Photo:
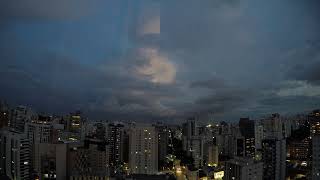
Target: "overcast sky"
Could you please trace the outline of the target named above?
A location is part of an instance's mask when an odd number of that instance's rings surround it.
[[[258,118],[264,115],[276,112],[284,114],[302,112],[320,107],[320,0],[314,0],[184,0],[63,0],[1,0],[0,8],[0,98],[13,105],[22,104],[30,106],[39,112],[57,113],[61,114],[80,109],[93,119],[152,121],[162,119],[182,119],[195,113],[203,115],[213,113],[218,120],[235,121],[242,117]]]

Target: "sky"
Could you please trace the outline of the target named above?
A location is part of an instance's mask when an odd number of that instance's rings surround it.
[[[99,120],[126,120],[150,122],[160,120],[178,121],[194,115],[212,115],[217,120],[236,121],[241,117],[258,118],[271,113],[292,114],[320,108],[320,1],[316,0],[203,0],[199,1],[191,0],[76,0],[1,0],[0,8],[0,99],[14,105],[23,104],[31,107],[39,112],[62,114],[80,109],[92,119]]]

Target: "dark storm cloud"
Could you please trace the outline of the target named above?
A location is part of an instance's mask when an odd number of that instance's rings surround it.
[[[53,0],[55,1],[47,0],[2,0],[0,3],[0,18],[8,19],[13,18],[35,20],[40,20],[38,19],[47,20],[49,19],[54,20],[60,20],[73,19],[89,15],[97,11],[98,6],[96,0],[91,1],[83,0]]]
[[[199,81],[194,82],[190,84],[190,88],[195,89],[204,89],[207,91],[203,93],[199,97],[195,99],[193,104],[188,107],[187,112],[191,112],[195,113],[206,114],[210,113],[219,116],[223,115],[230,112],[230,110],[235,111],[240,108],[246,108],[252,101],[256,99],[257,92],[249,89],[245,89],[240,87],[235,87],[230,85],[225,81],[219,78],[215,77],[209,80]]]
[[[166,118],[180,118],[201,113],[212,113],[222,119],[236,119],[240,116],[259,115],[263,113],[298,111],[318,106],[318,89],[319,43],[313,40],[320,39],[319,10],[319,1],[303,1],[279,0],[259,1],[242,0],[160,1],[138,0],[134,2],[128,1],[94,1],[76,0],[39,1],[6,0],[0,2],[0,19],[15,23],[2,24],[0,48],[1,97],[6,98],[17,104],[29,104],[41,111],[67,112],[82,108],[90,117],[115,120],[128,119],[147,121]],[[96,49],[105,51],[98,56]],[[83,17],[85,21],[71,21]]]
[[[211,95],[202,97],[195,101],[198,111],[206,111],[216,113],[225,113],[232,109],[234,110],[236,108],[241,106],[246,106],[246,103],[250,102],[249,101],[250,93],[245,91],[229,90],[229,92],[227,91],[219,91]]]
[[[290,59],[291,60],[287,63],[288,69],[287,77],[290,79],[303,80],[308,82],[312,84],[319,84],[320,82],[320,73],[319,69],[320,65],[320,40],[313,40],[311,41],[307,41],[303,47],[301,48],[292,50],[289,55]]]
[[[301,96],[308,96],[313,95],[317,87],[311,87],[301,82],[294,83],[295,80],[305,80],[310,82],[316,80],[318,71],[314,70],[319,61],[313,57],[319,51],[307,52],[299,57],[287,56],[294,49],[298,49],[311,39],[318,39],[320,28],[318,21],[320,14],[317,7],[320,5],[319,1],[278,1],[274,0],[261,2],[242,0],[237,1],[187,1],[181,2],[177,1],[164,3],[162,11],[161,22],[162,50],[171,55],[172,59],[182,64],[184,68],[179,77],[183,80],[191,82],[191,87],[210,89],[215,93],[203,95],[202,91],[194,92],[200,96],[195,99],[195,109],[204,109],[221,112],[226,109],[230,111],[241,111],[249,114],[257,109],[264,109],[264,99],[270,96],[281,99],[292,96],[297,87]],[[286,106],[290,109],[290,102],[280,100],[278,106]],[[216,80],[202,81],[212,76],[223,77],[223,80]],[[217,93],[217,89],[228,89],[229,93]],[[291,73],[295,65],[301,65],[305,68],[298,67]],[[278,111],[275,104],[273,110]],[[271,105],[268,112],[272,111]],[[286,81],[294,81],[287,84]],[[227,117],[229,113],[224,113]]]
[[[34,107],[39,111],[53,112],[57,113],[62,112],[66,113],[75,109],[81,109],[92,117],[96,118],[100,118],[136,120],[153,120],[170,116],[174,116],[175,112],[166,108],[165,103],[178,95],[178,89],[170,85],[165,85],[159,86],[150,82],[131,76],[129,66],[121,64],[108,64],[99,68],[85,65],[78,63],[72,59],[67,57],[52,53],[40,53],[29,52],[21,55],[25,58],[25,63],[19,62],[19,60],[12,58],[14,55],[1,52],[2,65],[0,71],[1,75],[0,77],[2,84],[0,85],[2,98],[9,98],[18,104],[25,103]]]
[[[226,86],[226,82],[222,79],[218,78],[214,77],[216,78],[213,78],[209,80],[203,81],[199,81],[191,83],[190,87],[193,88],[202,88],[213,89],[217,89],[224,88]]]
[[[290,114],[298,112],[312,111],[315,107],[319,107],[320,105],[320,98],[319,96],[315,97],[297,96],[291,96],[279,98],[278,96],[271,96],[269,97],[264,99],[260,101],[263,105],[258,108],[256,113],[260,115],[267,114],[265,113],[282,112],[288,114]]]
[[[218,36],[217,32],[221,30],[219,26],[222,23],[228,24],[230,22],[222,22],[225,21],[234,21],[231,19],[240,15],[241,7],[240,8],[241,3],[237,0],[223,1],[219,0],[213,1],[209,0],[199,1],[185,0],[187,1],[169,1],[163,2],[161,12],[161,36],[166,40],[163,45],[163,48],[172,48],[186,50],[184,49],[193,50],[189,52],[203,51],[212,46],[217,40]],[[225,29],[226,33],[230,30]]]

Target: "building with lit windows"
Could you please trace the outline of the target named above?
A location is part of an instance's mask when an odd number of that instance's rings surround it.
[[[30,160],[31,155],[30,142],[26,135],[20,133],[7,130],[3,130],[0,134],[1,147],[0,154],[1,159],[0,162],[0,170],[1,174],[5,174],[7,176],[11,179],[18,180],[29,180],[31,176],[30,177],[31,163],[31,158]]]
[[[124,125],[119,123],[110,123],[108,126],[108,131],[107,129],[108,134],[107,141],[108,141],[109,155],[109,162],[110,166],[114,167],[118,167],[123,162],[124,140]]]
[[[210,166],[217,166],[219,162],[219,153],[218,146],[214,144],[210,144],[209,146],[208,144],[208,149],[207,154],[208,158],[207,159],[207,164]]]
[[[254,121],[249,119],[250,118],[241,118],[239,122],[239,127],[241,134],[244,138],[243,139],[243,143],[244,151],[243,155],[249,157],[255,157],[255,125]]]
[[[315,136],[316,135],[320,135],[320,110],[314,110],[313,112],[308,115],[308,120],[310,127],[310,133],[311,137]]]
[[[311,149],[312,149],[311,147],[312,139],[308,136],[309,137],[305,137],[299,138],[298,137],[292,138],[288,138],[287,141],[287,155],[289,160],[300,161],[309,161],[312,154]]]
[[[129,136],[129,165],[132,174],[156,174],[158,171],[158,135],[156,131],[156,128],[152,126],[141,124],[135,124],[137,125],[133,125],[130,129]]]
[[[60,143],[58,144],[42,143],[38,145],[38,149],[37,156],[39,160],[37,169],[34,169],[34,171],[41,180],[47,180],[51,179],[62,180],[67,179],[67,150],[68,144]]]
[[[74,132],[79,132],[79,131],[81,128],[82,123],[81,114],[80,112],[75,112],[77,113],[71,113],[69,117],[69,127],[68,125],[69,131]]]
[[[81,112],[79,111],[78,111],[74,113],[70,113],[68,116],[64,117],[63,121],[65,126],[65,130],[66,132],[64,133],[67,137],[68,140],[75,141],[84,140],[85,136],[85,120],[82,116]]]

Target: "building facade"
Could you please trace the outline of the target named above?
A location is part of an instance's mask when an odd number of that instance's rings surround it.
[[[235,157],[237,158],[227,161],[225,164],[224,180],[262,180],[263,178],[263,163],[261,162],[256,162],[251,158]]]
[[[31,169],[31,155],[30,142],[26,135],[16,132],[7,130],[3,130],[0,135],[1,145],[1,149],[0,154],[1,152],[1,158],[0,163],[1,161],[1,171],[0,169],[1,174],[5,174],[7,176],[11,179],[18,180],[29,180],[31,177],[31,173],[30,175]]]
[[[158,135],[155,127],[147,125],[143,125],[139,124],[140,125],[134,125],[134,126],[130,128],[129,137],[129,149],[130,153],[129,158],[129,165],[132,174],[156,174],[158,171]]]
[[[318,135],[317,135],[313,137],[312,142],[312,153],[313,151],[312,160],[312,180],[320,180],[320,136]]]
[[[284,139],[272,138],[267,138],[262,141],[262,158],[264,167],[263,168],[263,174],[264,180],[281,180],[285,179],[286,167],[286,140]]]

